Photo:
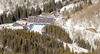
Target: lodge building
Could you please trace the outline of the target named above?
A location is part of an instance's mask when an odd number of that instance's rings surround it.
[[[56,20],[52,17],[48,16],[29,16],[27,20],[29,22],[33,23],[37,23],[40,24],[38,23],[47,24],[54,23],[55,21]]]

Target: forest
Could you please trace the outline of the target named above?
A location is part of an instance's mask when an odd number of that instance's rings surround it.
[[[62,42],[58,42],[56,39],[56,38],[60,38],[59,39],[64,41],[68,43],[71,43],[71,41],[68,35],[68,33],[65,33],[65,31],[59,27],[57,26],[51,25],[49,25],[45,27],[44,28],[47,32],[47,33],[46,35],[42,35],[37,32],[32,31],[32,32],[25,30],[12,30],[8,29],[0,30],[0,54],[78,54],[76,53],[70,52],[69,48],[67,46],[66,50],[64,50]],[[91,53],[95,54],[92,52],[92,53],[90,52],[86,54],[93,54]],[[47,29],[49,28],[51,30],[46,30]],[[58,33],[60,35],[55,35]],[[82,54],[84,54],[83,52]],[[52,29],[53,28],[55,29]],[[57,30],[59,31],[56,31]],[[51,35],[48,35],[49,34]]]
[[[63,7],[62,3],[60,1],[56,3],[54,3],[54,0],[50,1],[49,3],[43,4],[43,10],[41,10],[41,9],[37,4],[36,10],[33,6],[31,9],[27,7],[27,9],[25,5],[24,6],[20,6],[16,5],[16,10],[15,11],[11,11],[8,15],[6,11],[2,12],[4,13],[0,15],[0,24],[9,23],[15,22],[16,21],[22,18],[27,18],[29,16],[33,16],[40,15],[42,13],[49,13],[56,10],[57,9],[59,9]]]
[[[6,29],[0,30],[0,54],[76,54],[78,53],[70,52],[69,46],[68,48],[68,45],[66,49],[64,49],[63,43],[56,40],[59,39],[64,42],[72,44],[73,43],[71,39],[69,38],[69,34],[63,29],[60,27],[56,25],[48,25],[46,26],[43,28],[46,33],[47,34],[43,34],[43,35],[33,31],[32,32],[22,29],[24,30],[16,30]],[[36,8],[32,7],[31,9],[27,8],[24,6],[20,7],[22,6],[17,6],[16,4],[16,9],[15,11],[11,11],[11,13],[7,14],[6,10],[5,12],[4,10],[3,14],[0,15],[0,24],[8,23],[12,23],[22,18],[27,18],[29,16],[34,16],[39,15],[43,13],[51,13],[53,11],[61,9],[64,5],[64,3],[63,5],[60,1],[56,3],[55,4],[54,0],[52,0],[48,3],[43,4],[43,11],[37,4],[37,7]],[[79,38],[78,37],[75,41],[79,46],[89,50],[91,49],[91,46],[83,40],[82,40]],[[97,54],[97,53],[94,49],[93,52],[83,53],[79,53],[82,54]],[[82,9],[84,7],[79,6],[81,7],[75,9],[75,11],[78,11]],[[65,1],[65,5],[68,5],[70,3],[64,0],[62,1]],[[68,14],[67,13],[66,11],[64,15]],[[89,0],[89,4],[91,4],[90,0]],[[75,1],[74,3],[76,3]],[[98,50],[99,52],[99,49]]]

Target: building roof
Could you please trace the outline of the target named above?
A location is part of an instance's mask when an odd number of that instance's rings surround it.
[[[39,23],[50,23],[54,22],[54,18],[53,17],[45,16],[39,15],[41,16],[29,16],[27,20],[28,22]]]

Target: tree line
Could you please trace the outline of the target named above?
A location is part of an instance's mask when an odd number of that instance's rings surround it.
[[[32,7],[31,9],[27,8],[26,9],[24,5],[24,7],[20,7],[16,6],[16,10],[15,11],[11,11],[11,13],[7,14],[7,12],[2,12],[4,13],[0,15],[0,24],[7,23],[11,23],[16,21],[22,18],[27,18],[28,16],[32,16],[41,14],[42,12],[42,11],[38,5],[36,9]]]
[[[21,7],[17,5],[16,6],[16,10],[14,11],[10,11],[10,13],[8,15],[6,11],[2,12],[4,13],[0,15],[0,24],[9,23],[15,22],[16,21],[22,18],[27,18],[28,16],[32,16],[39,15],[44,12],[47,13],[49,13],[57,9],[60,9],[62,7],[62,3],[60,1],[57,3],[54,2],[54,0],[50,1],[49,3],[43,4],[43,10],[41,10],[41,9],[37,4],[36,10],[33,6],[31,9],[24,7],[26,6]]]
[[[43,4],[43,8],[44,6],[43,11],[43,12],[48,13],[49,13],[58,9],[58,10],[62,8],[63,7],[63,3],[60,1],[56,3],[55,2],[54,0],[50,0],[50,2],[48,3]]]
[[[78,53],[70,52],[70,51],[68,47],[68,45],[65,51],[63,45],[63,43],[62,42],[58,42],[55,38],[59,38],[59,39],[68,43],[72,43],[67,33],[65,33],[65,31],[59,27],[58,26],[48,25],[50,26],[46,26],[46,29],[45,27],[47,34],[48,35],[42,35],[37,32],[32,31],[32,32],[25,30],[12,30],[8,29],[0,30],[0,54],[76,54]],[[88,52],[90,53],[86,53],[87,54],[97,54],[93,52]],[[81,53],[81,54],[85,54],[85,53]],[[46,30],[48,29],[49,27],[49,30]]]
[[[65,30],[58,26],[54,25],[48,25],[44,27],[45,32],[46,30],[47,35],[49,35],[55,38],[57,38],[67,43],[72,43],[71,38],[70,40],[69,36],[68,32],[67,34]]]
[[[27,7],[24,5],[22,6],[24,7],[21,7],[17,5],[16,6],[16,10],[14,11],[9,11],[12,13],[7,14],[6,10],[5,12],[4,10],[3,14],[0,15],[0,24],[9,23],[15,22],[16,21],[20,19],[21,18],[27,18],[29,16],[40,15],[42,13],[49,13],[56,10],[60,10],[64,5],[67,5],[71,3],[69,2],[64,0],[62,1],[65,1],[65,4],[64,4],[60,1],[56,3],[55,2],[54,0],[50,0],[48,3],[44,3],[43,6],[43,10],[41,10],[41,9],[37,4],[37,7],[36,8],[32,7],[31,9]],[[86,4],[89,3],[87,4],[91,4],[91,1],[89,0],[90,1],[85,0]],[[78,8],[75,10],[76,12],[78,9]],[[81,6],[79,9],[82,9]],[[64,12],[66,13],[66,11]],[[71,1],[72,1],[73,0],[71,0]],[[81,0],[79,0],[79,1],[80,1]],[[82,0],[82,1],[83,1],[84,0]],[[65,14],[65,15],[66,15],[67,14]]]
[[[0,40],[2,41],[0,41],[3,46],[2,49],[0,46],[0,53],[5,54],[5,53],[10,54],[56,54],[63,53],[64,52],[62,43],[61,43],[54,39],[48,36],[44,35],[42,35],[36,32],[35,34],[35,32],[31,32],[24,30],[10,30],[4,29],[6,30],[1,30],[0,33]]]

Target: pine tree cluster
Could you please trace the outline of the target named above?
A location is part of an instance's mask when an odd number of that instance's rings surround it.
[[[49,13],[56,10],[57,8],[58,10],[63,7],[63,5],[61,1],[60,1],[56,3],[55,2],[54,0],[50,0],[50,2],[43,5],[43,12],[48,13]]]
[[[56,39],[49,35],[42,35],[36,32],[31,32],[24,30],[17,30],[3,29],[5,30],[0,30],[0,54],[78,54],[76,53],[70,52],[68,47],[65,51],[63,48],[62,42],[58,42]],[[88,52],[90,53],[79,53],[82,54],[97,54],[93,52]]]
[[[2,12],[4,13],[0,15],[0,24],[9,23],[15,22],[16,21],[22,18],[27,18],[28,16],[32,16],[41,14],[42,13],[42,9],[41,11],[40,7],[37,6],[36,11],[35,8],[32,7],[31,9],[27,8],[24,7],[26,6],[20,7],[16,6],[16,10],[14,12],[10,11],[12,12],[8,14],[6,12]]]
[[[0,48],[0,53],[4,54],[6,52],[8,54],[17,54],[15,53],[20,54],[56,54],[63,53],[64,52],[62,43],[61,43],[54,39],[48,36],[44,35],[42,35],[36,32],[35,34],[35,32],[31,32],[24,30],[11,30],[3,29],[5,30],[0,30],[0,38],[1,42],[0,40],[1,43],[0,44],[4,45],[2,46],[4,47]]]

